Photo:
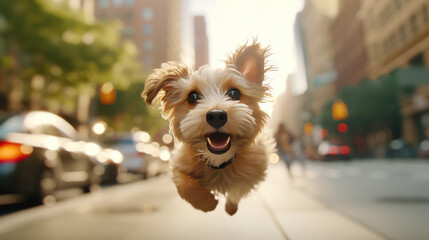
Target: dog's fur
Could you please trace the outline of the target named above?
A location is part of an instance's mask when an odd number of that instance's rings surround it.
[[[214,210],[218,202],[214,194],[220,193],[225,195],[227,199],[225,209],[232,216],[237,210],[240,199],[249,193],[258,183],[264,179],[269,155],[273,149],[271,138],[266,139],[262,133],[268,116],[258,105],[269,97],[269,86],[264,83],[266,72],[271,69],[266,63],[269,48],[263,48],[254,40],[253,43],[238,47],[234,53],[227,58],[225,69],[214,69],[204,66],[193,72],[186,66],[173,62],[163,63],[159,69],[155,69],[148,77],[142,96],[150,106],[155,102],[160,103],[163,116],[170,121],[170,129],[176,140],[176,146],[171,163],[174,183],[176,184],[179,195],[194,207],[205,212]],[[207,136],[214,132],[222,132],[230,135],[230,148],[224,153],[212,153],[208,148]],[[224,110],[227,115],[227,122],[217,130],[206,121],[206,114],[213,110]],[[240,100],[233,100],[228,94],[229,89],[238,89],[241,95]],[[199,95],[198,101],[194,103],[188,101],[188,97],[193,92]],[[233,158],[231,164],[221,169],[214,169],[222,164]]]

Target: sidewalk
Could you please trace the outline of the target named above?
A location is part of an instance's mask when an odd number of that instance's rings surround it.
[[[310,240],[314,239],[321,240],[354,240],[367,240],[386,239],[356,222],[327,207],[298,188],[289,179],[283,162],[279,162],[278,164],[270,167],[267,180],[261,185],[257,193],[261,201],[273,217],[275,222],[279,225],[287,237],[287,239],[294,240]]]
[[[287,178],[285,167],[280,163],[270,166],[267,180],[254,192],[247,198],[243,199],[236,214],[231,217],[224,210],[225,199],[221,198],[217,207],[213,212],[205,213],[194,209],[177,195],[176,190],[168,176],[163,176],[145,181],[107,188],[100,192],[62,202],[52,207],[40,207],[20,212],[0,218],[0,239],[14,240],[19,239],[46,240],[89,239],[94,240],[119,239],[123,240],[146,239],[220,239],[224,240],[233,239],[254,239],[325,240],[346,239],[367,240],[384,239],[375,233],[342,215],[328,208],[291,184]]]

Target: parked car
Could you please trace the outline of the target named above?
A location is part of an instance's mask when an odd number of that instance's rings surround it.
[[[123,166],[126,170],[127,173],[129,173],[141,176],[143,178],[147,178],[147,168],[148,162],[143,153],[137,150],[137,146],[138,142],[135,140],[131,134],[123,134],[125,135],[120,135],[110,138],[102,140],[102,145],[111,148],[116,149],[122,153],[123,157]]]
[[[121,175],[125,173],[126,171],[125,166],[124,168],[123,162],[124,158],[121,152],[115,149],[109,148],[102,148],[96,158],[103,166],[104,168],[101,183],[104,184],[113,184],[120,183],[120,181]]]
[[[57,190],[73,188],[79,188],[86,192],[90,192],[93,186],[97,186],[100,182],[103,169],[97,161],[96,157],[101,148],[95,143],[84,141],[80,139],[76,130],[64,119],[52,113],[39,111],[25,113],[4,117],[3,122],[0,126],[0,197],[6,194],[23,196],[25,200],[30,200],[45,204],[55,202]]]
[[[318,151],[319,155],[323,158],[321,159],[326,161],[331,160],[348,160],[350,157],[351,150],[350,146],[346,145],[347,144],[335,143],[326,141],[322,141],[318,147]]]
[[[417,152],[415,148],[413,147],[408,143],[402,139],[395,139],[391,141],[387,147],[386,152],[386,156],[389,158],[416,158],[417,156]]]
[[[424,139],[419,145],[418,152],[418,156],[422,158],[429,158],[429,139]]]

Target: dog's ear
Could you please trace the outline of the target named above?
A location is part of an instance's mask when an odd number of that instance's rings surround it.
[[[232,65],[245,76],[248,81],[261,85],[264,80],[264,76],[265,72],[271,69],[271,67],[267,67],[266,63],[266,59],[269,55],[269,48],[262,48],[261,45],[254,40],[250,46],[246,44],[237,48],[233,54],[229,56],[225,63],[228,65]]]
[[[173,86],[169,85],[172,81],[176,81],[180,78],[186,78],[190,73],[189,69],[184,65],[174,62],[162,63],[160,68],[153,70],[146,80],[144,89],[141,95],[148,105],[152,105],[154,101],[156,102],[164,100],[166,94],[169,92],[174,90]]]

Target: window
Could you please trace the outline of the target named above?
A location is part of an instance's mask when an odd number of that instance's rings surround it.
[[[144,49],[147,51],[151,51],[153,48],[153,42],[150,40],[146,40],[143,45]]]
[[[98,0],[98,5],[102,8],[107,8],[109,5],[109,0]]]
[[[152,8],[150,7],[145,7],[142,11],[142,16],[144,20],[151,20],[153,17],[154,13]]]
[[[410,60],[410,64],[413,66],[424,66],[424,58],[423,53],[420,53],[414,57]]]
[[[134,33],[134,28],[131,26],[126,26],[123,31],[124,35],[127,36],[132,36]]]
[[[407,35],[406,30],[406,29],[405,25],[402,25],[399,30],[400,31],[400,35],[401,41],[404,41],[406,38],[406,33]]]
[[[418,31],[419,29],[418,20],[416,15],[414,15],[410,18],[411,28],[411,29],[413,33]]]
[[[125,4],[125,5],[130,6],[134,5],[134,0],[124,0]]]
[[[402,5],[401,0],[395,0],[395,5],[398,10],[400,10]]]
[[[133,17],[133,13],[130,11],[128,11],[125,15],[127,21],[132,21]]]
[[[39,128],[41,129],[37,129],[41,134],[52,135],[50,136],[64,137],[64,135],[57,129],[53,126],[49,125],[40,125]],[[36,129],[32,130],[35,131],[36,131]]]
[[[425,22],[426,24],[429,23],[429,16],[428,11],[429,5],[425,5],[424,7],[423,5],[422,12],[424,24]]]
[[[14,132],[18,132],[21,130],[24,120],[23,116],[21,115],[16,115],[12,117],[11,117],[3,123],[0,126],[0,138],[4,138],[10,133]]]
[[[153,34],[153,25],[149,24],[145,24],[143,27],[143,30],[144,34],[149,36]]]
[[[398,40],[397,33],[395,32],[393,32],[390,37],[393,50],[394,49],[395,49],[398,44]]]
[[[123,4],[123,0],[113,0],[114,7],[115,5],[117,7],[122,5]]]

